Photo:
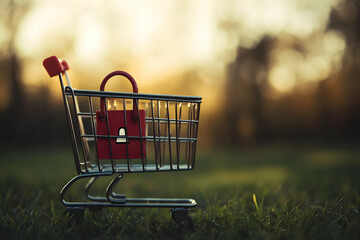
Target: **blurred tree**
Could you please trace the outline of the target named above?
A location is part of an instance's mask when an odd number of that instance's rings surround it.
[[[0,60],[0,72],[2,84],[6,86],[4,90],[10,93],[4,96],[10,99],[7,99],[8,106],[2,106],[6,109],[1,112],[1,119],[0,130],[6,138],[2,138],[2,141],[9,142],[15,141],[15,135],[18,130],[17,128],[21,123],[21,113],[24,101],[24,95],[23,86],[21,78],[21,64],[15,47],[15,43],[20,23],[32,5],[31,1],[20,1],[10,0],[0,2],[2,14],[0,16],[1,20],[4,24],[6,34],[6,38],[2,46],[0,46],[1,51]]]
[[[276,35],[271,38],[265,36],[253,48],[238,47],[235,60],[228,65],[225,90],[226,102],[221,126],[223,132],[220,143],[236,146],[240,143],[248,143],[269,140],[311,141],[318,140],[329,142],[360,139],[360,130],[358,126],[360,119],[360,82],[358,78],[360,74],[360,48],[359,44],[360,38],[360,2],[353,0],[346,0],[333,8],[326,29],[303,38],[292,37],[291,44],[285,47],[298,54],[305,60],[306,53],[306,47],[308,43],[313,41],[314,37],[326,38],[326,33],[330,32],[341,35],[345,39],[346,45],[345,52],[342,58],[342,65],[339,71],[334,71],[324,79],[319,79],[317,84],[305,91],[301,89],[301,75],[296,75],[297,80],[295,87],[289,92],[285,94],[278,94],[276,98],[268,98],[267,93],[274,90],[269,82],[269,73],[272,67],[272,50],[283,43],[282,35]],[[320,68],[315,71],[321,72]]]
[[[338,121],[333,124],[333,129],[338,129],[339,127],[337,124],[341,123],[342,131],[342,137],[357,139],[360,137],[360,130],[358,126],[360,119],[360,97],[359,99],[360,85],[359,77],[360,73],[360,44],[359,46],[360,38],[360,2],[356,0],[345,0],[333,9],[330,17],[329,28],[335,29],[343,34],[346,40],[346,51],[343,60],[343,66],[338,76],[335,77],[334,81],[336,85],[334,87],[341,91],[342,91],[343,100],[343,111],[341,112],[342,116],[337,116]]]
[[[225,102],[226,107],[225,112],[227,135],[232,143],[246,142],[259,140],[264,132],[263,119],[264,96],[263,92],[267,82],[267,74],[269,66],[269,51],[273,40],[269,37],[264,37],[255,47],[248,49],[242,47],[238,47],[235,61],[229,64],[227,71]]]

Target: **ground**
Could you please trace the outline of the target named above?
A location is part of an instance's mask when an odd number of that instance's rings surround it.
[[[64,184],[76,174],[71,151],[69,147],[25,148],[1,148],[0,162],[0,239],[196,239],[360,239],[360,150],[355,144],[350,147],[295,147],[276,146],[272,147],[254,147],[250,149],[234,150],[198,150],[195,170],[182,172],[126,174],[120,185],[119,191],[131,197],[185,197],[194,198],[199,204],[189,212],[195,226],[194,230],[178,227],[171,218],[170,209],[127,209],[109,208],[96,211],[86,210],[82,219],[78,223],[66,212],[59,199],[59,192]],[[106,183],[112,179],[104,179],[95,186],[95,190],[100,193],[105,191]],[[72,190],[70,198],[82,193],[82,186],[78,185]]]

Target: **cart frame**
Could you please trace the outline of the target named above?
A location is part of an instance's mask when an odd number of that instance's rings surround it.
[[[192,226],[192,222],[188,216],[188,210],[198,205],[194,199],[174,198],[128,198],[123,194],[118,194],[113,191],[115,187],[123,177],[125,173],[142,172],[181,171],[191,170],[194,168],[199,117],[200,109],[201,97],[196,97],[168,95],[110,92],[102,91],[80,90],[73,89],[67,71],[70,68],[66,61],[57,59],[57,57],[53,56],[44,60],[43,64],[51,77],[55,76],[59,76],[66,116],[71,138],[74,161],[78,175],[71,179],[62,189],[60,193],[60,199],[62,203],[68,211],[83,213],[86,208],[121,207],[138,207],[171,208],[173,219],[179,224],[183,226],[186,222]],[[108,138],[111,155],[111,147],[110,140],[117,136],[103,136],[97,135],[95,128],[96,122],[92,98],[107,99],[119,98],[123,100],[123,108],[126,108],[125,99],[133,101],[134,105],[133,111],[137,109],[137,115],[139,118],[139,101],[145,100],[150,102],[151,116],[146,118],[148,122],[152,123],[153,131],[153,136],[146,136],[132,137],[139,139],[142,147],[143,142],[152,141],[154,146],[155,164],[147,164],[143,151],[141,153],[141,159],[140,167],[136,168],[132,166],[127,153],[126,163],[119,166],[111,156],[110,164],[101,164],[102,160],[98,158],[96,146],[96,159],[95,164],[91,164],[89,159],[90,152],[87,139],[91,138],[96,142],[100,137]],[[65,200],[65,195],[74,183],[85,178],[89,179],[85,187],[85,194],[88,201],[69,201]],[[114,176],[113,180],[107,185],[105,196],[94,196],[90,194],[90,190],[98,178],[104,176]],[[184,120],[178,117],[178,105],[182,103],[193,106],[191,116],[191,118]],[[167,113],[167,118],[154,118],[154,102],[165,102]],[[169,160],[168,164],[161,163],[161,154],[155,145],[158,141],[159,144],[168,144],[169,148]],[[158,130],[160,135],[160,121],[165,123],[168,129],[168,136],[155,136],[155,121],[159,122]],[[81,112],[79,108],[78,97],[88,98],[91,110],[88,112]],[[85,132],[82,117],[89,117],[91,120],[93,134],[89,134]],[[180,163],[179,156],[179,149],[180,143],[186,143],[186,150],[185,163]],[[184,137],[179,136],[180,128],[183,123],[188,125],[188,134]],[[169,107],[169,102],[175,103],[175,118],[170,120]],[[171,136],[170,126],[175,127],[176,136]],[[176,146],[174,150],[175,155],[171,153],[171,148],[172,144]],[[107,101],[105,100],[106,116],[108,113]],[[66,78],[67,86],[63,83]],[[107,117],[107,124],[109,127],[109,121]],[[126,142],[126,151],[128,151],[128,147]],[[139,122],[140,131],[141,133],[141,127]]]

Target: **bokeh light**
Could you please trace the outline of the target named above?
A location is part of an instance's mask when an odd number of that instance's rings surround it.
[[[216,115],[216,122],[228,122],[230,107],[243,117],[236,116],[232,128],[240,129],[246,135],[256,135],[260,120],[256,120],[260,115],[266,118],[274,106],[282,105],[270,101],[280,101],[290,95],[294,98],[299,91],[306,95],[316,92],[322,82],[340,73],[349,50],[347,33],[344,28],[336,28],[334,17],[341,19],[348,16],[341,11],[344,2],[339,0],[297,0],[293,1],[281,0],[268,1],[264,0],[247,1],[243,0],[232,0],[225,3],[213,0],[177,1],[168,2],[130,1],[122,1],[110,0],[105,2],[58,0],[51,1],[38,0],[34,1],[15,1],[3,2],[0,41],[0,58],[9,62],[12,54],[17,58],[18,71],[23,93],[31,98],[45,90],[55,102],[61,100],[58,82],[49,79],[41,65],[43,59],[52,55],[67,59],[70,63],[72,82],[75,88],[97,90],[102,78],[108,73],[115,70],[123,70],[132,74],[138,82],[140,92],[164,94],[198,95],[203,97],[205,103],[202,108],[207,120]],[[10,73],[2,69],[3,81],[0,88],[0,108],[4,111],[10,108],[14,103]],[[122,91],[131,91],[126,81],[118,81],[109,85],[107,90]],[[231,94],[242,94],[243,98],[229,96],[230,78],[237,82]],[[260,105],[265,107],[257,111],[264,112],[257,115],[251,110]],[[346,93],[338,93],[331,96],[344,96]],[[5,63],[3,69],[10,69]],[[234,101],[234,107],[227,101]],[[209,122],[207,128],[213,123]]]

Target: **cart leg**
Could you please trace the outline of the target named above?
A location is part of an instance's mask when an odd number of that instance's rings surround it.
[[[88,199],[93,202],[106,202],[110,200],[106,197],[100,196],[94,196],[90,194],[90,189],[98,178],[99,177],[91,177],[85,187],[85,194]],[[127,195],[123,194],[117,194],[111,191],[114,186],[113,186],[108,194],[110,194],[112,198],[117,199],[125,199]],[[111,184],[115,185],[112,183],[110,183],[111,186]],[[113,179],[112,182],[114,181]]]
[[[70,213],[70,224],[73,220],[75,223],[76,224],[78,224],[82,222],[85,209],[85,207],[83,207],[79,206],[79,207],[72,206],[70,207],[66,207],[66,211]]]
[[[171,211],[173,220],[182,228],[187,228],[191,230],[192,231],[194,231],[194,225],[191,219],[188,214],[189,210],[190,209],[184,208],[172,208]]]
[[[125,203],[126,199],[126,195],[122,194],[117,194],[113,192],[114,187],[116,186],[118,182],[122,179],[123,175],[124,174],[120,174],[114,178],[109,184],[106,190],[106,195],[107,199],[109,202],[118,203]]]

